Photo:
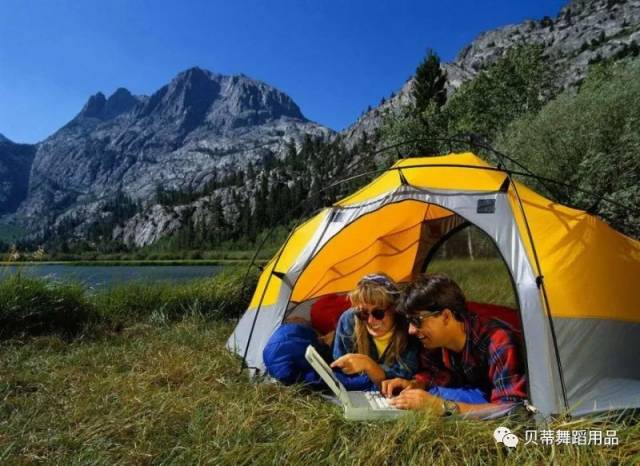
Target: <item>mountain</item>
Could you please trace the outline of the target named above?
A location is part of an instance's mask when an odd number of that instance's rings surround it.
[[[195,67],[181,73],[151,96],[135,96],[122,87],[107,99],[101,92],[90,97],[80,112],[65,126],[38,145],[29,182],[29,194],[17,213],[18,220],[31,232],[43,234],[48,227],[73,226],[67,233],[83,236],[90,225],[106,217],[105,207],[117,197],[123,195],[144,206],[151,205],[158,188],[169,190],[198,190],[231,170],[244,167],[250,162],[260,163],[266,157],[281,155],[288,140],[300,142],[305,135],[328,139],[332,131],[306,119],[291,98],[271,86],[244,76],[225,76]]]
[[[11,201],[0,201],[0,214],[17,210],[11,217],[34,234],[83,239],[96,236],[142,247],[187,227],[210,231],[212,225],[236,225],[242,221],[263,228],[284,217],[269,211],[270,221],[251,219],[265,217],[266,205],[281,195],[282,206],[293,205],[316,190],[350,171],[354,148],[381,125],[384,112],[395,111],[411,101],[412,78],[379,106],[366,112],[337,138],[333,131],[308,120],[291,98],[273,87],[243,75],[225,76],[195,67],[181,73],[150,96],[138,96],[121,87],[108,97],[99,92],[90,97],[78,114],[61,129],[31,149],[35,154],[18,159],[0,155],[0,192],[11,193]],[[526,43],[541,44],[560,87],[579,86],[590,63],[637,53],[640,36],[640,0],[572,0],[555,17],[526,21],[484,32],[461,51],[453,62],[442,64],[448,75],[447,88],[449,95],[501,57],[509,48]],[[315,156],[299,155],[317,139],[342,142],[347,151],[334,148],[317,149]],[[16,177],[2,177],[2,167],[16,167],[23,164]],[[286,162],[287,169],[267,170],[275,161]],[[0,146],[11,143],[0,137]]]
[[[18,207],[26,198],[28,189],[29,177],[32,162],[35,154],[36,146],[27,144],[16,144],[0,133],[0,216],[9,213],[14,212]]]
[[[507,49],[522,44],[540,44],[544,46],[544,53],[554,70],[557,85],[561,88],[575,86],[583,80],[589,64],[608,58],[622,57],[632,53],[637,54],[640,41],[640,0],[573,0],[563,7],[555,18],[545,17],[538,20],[528,20],[518,24],[508,25],[482,33],[459,52],[454,62],[441,64],[448,74],[447,90],[451,93],[466,81],[471,79],[504,54]],[[383,112],[390,109],[397,109],[411,100],[412,79],[408,79],[399,91],[381,105],[363,114],[356,122],[341,133],[345,139],[347,145],[351,147],[362,137],[363,131],[371,134],[381,125]]]

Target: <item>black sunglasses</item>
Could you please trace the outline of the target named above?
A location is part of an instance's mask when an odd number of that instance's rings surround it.
[[[432,306],[427,310],[421,310],[414,314],[407,314],[406,317],[407,322],[415,327],[421,327],[423,320],[429,317],[435,316],[440,314],[444,309],[436,306]]]
[[[385,317],[386,309],[375,308],[370,311],[360,310],[356,312],[357,317],[362,321],[368,321],[370,315],[377,320],[381,320]]]

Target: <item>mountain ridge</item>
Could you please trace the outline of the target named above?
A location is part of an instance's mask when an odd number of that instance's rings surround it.
[[[135,97],[126,89],[120,88],[107,99],[101,92],[91,96],[76,117],[38,145],[31,172],[28,196],[16,214],[16,220],[32,231],[44,233],[47,226],[56,226],[66,219],[87,218],[79,224],[80,228],[101,217],[100,211],[106,202],[121,192],[142,203],[150,203],[158,185],[173,189],[188,187],[200,188],[210,181],[215,172],[223,173],[234,166],[245,166],[250,161],[258,161],[272,153],[281,154],[287,140],[301,141],[305,134],[328,139],[332,131],[306,119],[294,101],[282,92],[264,83],[241,75],[227,76],[194,67],[180,73],[150,96]]]
[[[255,209],[258,177],[250,178],[249,171],[268,164],[270,159],[287,157],[309,137],[328,141],[338,136],[349,150],[378,128],[386,111],[394,111],[411,102],[412,78],[408,79],[397,92],[377,107],[363,114],[340,134],[307,119],[292,98],[270,85],[243,75],[226,76],[194,66],[184,70],[149,96],[133,94],[125,88],[119,88],[108,97],[101,92],[91,95],[76,116],[56,132],[35,146],[33,160],[27,179],[28,191],[9,220],[25,225],[35,236],[63,234],[84,239],[92,225],[114,217],[108,209],[115,199],[127,198],[141,206],[141,210],[122,220],[110,233],[113,239],[137,246],[149,244],[176,231],[192,218],[207,218],[207,205],[220,201],[229,220],[237,219],[238,202],[249,203]],[[453,62],[441,64],[448,74],[447,90],[449,95],[498,59],[511,47],[525,43],[541,44],[554,69],[558,85],[565,88],[579,85],[590,63],[611,57],[622,56],[640,42],[640,0],[573,0],[563,7],[556,17],[525,21],[482,32],[458,53]],[[170,208],[157,204],[156,189],[197,192],[238,171],[248,176],[239,190],[223,188],[198,200]],[[269,180],[269,183],[287,183],[292,186],[293,180]]]

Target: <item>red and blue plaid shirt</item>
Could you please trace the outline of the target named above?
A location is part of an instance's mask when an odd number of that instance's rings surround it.
[[[415,378],[429,388],[433,386],[458,387],[470,387],[479,388],[485,392],[488,401],[492,403],[504,403],[521,401],[527,398],[526,374],[522,351],[522,340],[520,334],[506,323],[498,319],[482,320],[475,314],[470,313],[464,322],[466,335],[466,341],[463,350],[459,353],[443,348],[432,350],[423,349],[420,356],[421,367]]]

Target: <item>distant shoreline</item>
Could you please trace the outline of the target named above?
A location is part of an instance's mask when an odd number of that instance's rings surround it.
[[[0,261],[0,266],[27,266],[50,265],[87,266],[205,266],[228,265],[246,265],[250,263],[250,259],[224,259],[182,260],[178,259],[176,260],[96,260],[52,261]],[[256,260],[256,263],[265,263],[264,259],[260,260]]]

